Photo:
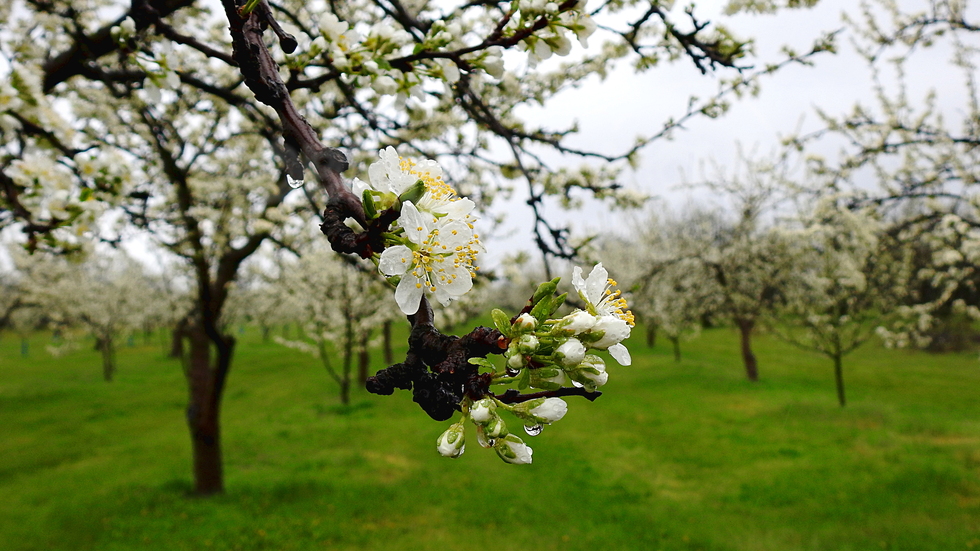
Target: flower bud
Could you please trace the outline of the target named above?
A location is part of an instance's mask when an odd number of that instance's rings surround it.
[[[506,424],[499,415],[494,415],[486,424],[484,428],[485,434],[488,438],[493,439],[504,437],[509,433],[507,429]]]
[[[537,325],[537,319],[528,313],[522,313],[515,321],[513,325],[514,329],[521,331],[531,331],[535,329]]]
[[[475,423],[482,425],[484,425],[497,416],[495,410],[497,405],[489,398],[484,398],[475,402],[474,402],[470,409],[470,416]]]
[[[524,335],[518,339],[516,347],[519,353],[526,355],[534,353],[539,348],[539,340],[533,335],[529,335]]]
[[[464,434],[464,427],[462,423],[455,423],[441,435],[437,441],[437,450],[443,457],[457,458],[465,451]]]
[[[515,353],[507,358],[507,366],[513,369],[521,369],[525,367],[526,363],[524,356],[518,353]]]
[[[568,375],[576,386],[580,386],[593,393],[600,386],[604,385],[608,379],[608,375],[606,371],[604,362],[600,357],[593,355],[587,355],[584,359],[575,369],[568,372]]]
[[[586,348],[578,339],[570,338],[559,346],[554,353],[554,357],[560,361],[563,366],[570,367],[578,365],[582,361],[585,356]]]
[[[529,385],[534,388],[545,390],[556,390],[562,387],[566,379],[565,374],[561,369],[553,367],[551,368],[544,367],[536,369],[529,369]]]
[[[533,450],[528,446],[518,437],[509,433],[507,436],[496,441],[494,448],[500,458],[508,463],[515,464],[530,464],[532,461],[532,456]]]
[[[577,310],[574,312],[564,317],[554,327],[552,333],[562,335],[577,335],[589,330],[598,322],[596,317],[582,310]]]
[[[567,405],[565,401],[559,398],[550,397],[552,398],[540,398],[521,403],[513,407],[511,411],[520,418],[526,421],[531,421],[537,424],[550,424],[559,420],[567,413]]]

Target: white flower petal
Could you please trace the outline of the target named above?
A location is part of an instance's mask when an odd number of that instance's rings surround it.
[[[395,296],[396,302],[403,313],[407,315],[415,314],[418,310],[423,292],[424,282],[410,273],[406,273],[402,278],[396,289]]]
[[[625,366],[631,365],[631,356],[626,346],[620,343],[609,347],[608,352],[620,365]]]
[[[383,251],[380,257],[379,264],[379,270],[384,274],[389,276],[405,274],[412,266],[414,258],[412,250],[402,244],[387,248]]]
[[[406,236],[414,243],[421,246],[428,239],[429,231],[425,220],[414,204],[410,201],[406,201],[402,206],[401,213],[397,222],[405,231]]]
[[[582,269],[578,266],[574,266],[572,274],[572,285],[580,294],[584,295],[586,289],[586,285],[585,281],[582,277]]]
[[[465,198],[449,201],[433,209],[434,212],[445,213],[450,220],[462,220],[475,208],[475,204],[472,200]]]
[[[382,162],[376,162],[369,165],[368,174],[371,188],[377,191],[386,192],[390,191],[388,183],[388,179]]]
[[[591,345],[593,348],[602,349],[606,349],[621,342],[630,336],[631,329],[627,322],[616,316],[608,315],[600,317],[596,324],[592,328],[589,332],[596,332],[600,331],[604,332],[603,337]]]
[[[602,300],[608,279],[608,272],[603,268],[601,263],[597,263],[591,272],[586,282],[586,293],[589,303],[595,306]]]

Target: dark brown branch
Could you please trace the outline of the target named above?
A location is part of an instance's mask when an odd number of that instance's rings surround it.
[[[545,391],[526,394],[521,394],[517,389],[510,389],[501,395],[493,396],[504,403],[518,403],[540,398],[555,397],[578,396],[584,397],[590,401],[595,401],[602,393],[601,391],[589,392],[583,388],[573,387],[565,387],[551,391]]]

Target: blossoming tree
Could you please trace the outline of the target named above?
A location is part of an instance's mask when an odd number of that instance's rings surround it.
[[[914,268],[907,283],[908,290],[894,320],[880,331],[890,345],[934,346],[958,326],[965,334],[977,334],[971,327],[980,317],[980,178],[977,172],[980,137],[980,104],[976,76],[978,26],[966,1],[946,0],[898,3],[881,0],[867,3],[859,16],[848,20],[873,78],[874,102],[857,104],[849,113],[837,116],[822,112],[825,129],[796,139],[793,145],[806,153],[809,167],[820,187],[811,191],[816,194],[849,194],[852,208],[873,208],[881,213],[889,239],[905,248],[893,256],[910,258]],[[936,80],[938,55],[947,52],[949,69],[962,73],[962,90]],[[822,139],[846,144],[837,158],[828,158],[811,152]]]
[[[789,278],[783,288],[770,327],[781,338],[801,348],[821,353],[833,361],[838,402],[843,407],[846,403],[842,358],[866,342],[893,314],[895,306],[906,292],[903,263],[891,261],[883,250],[887,241],[881,221],[869,209],[849,210],[844,199],[831,196],[820,201],[811,213],[806,213],[802,229],[789,231],[788,237],[793,244],[793,277]]]
[[[574,252],[565,229],[551,226],[544,216],[544,197],[585,191],[623,203],[636,202],[616,184],[617,168],[637,158],[640,148],[693,116],[719,114],[728,95],[756,84],[741,66],[750,49],[724,28],[700,22],[693,8],[678,16],[667,1],[608,3],[590,11],[578,0],[559,2],[444,3],[361,0],[340,4],[316,1],[221,0],[221,17],[212,16],[204,2],[192,0],[55,0],[0,4],[0,19],[11,22],[0,35],[4,79],[0,79],[0,227],[16,224],[30,249],[85,250],[93,238],[119,242],[137,228],[190,266],[197,295],[188,326],[190,402],[187,413],[193,451],[196,491],[205,494],[223,491],[219,417],[221,398],[236,343],[221,321],[228,294],[245,260],[266,244],[289,247],[304,221],[318,216],[335,251],[373,259],[395,287],[395,302],[414,322],[409,358],[375,382],[377,392],[411,384],[426,410],[442,419],[458,409],[470,420],[468,398],[486,399],[485,386],[464,386],[496,377],[466,360],[509,349],[513,340],[524,340],[520,355],[529,386],[567,379],[592,389],[605,372],[588,349],[610,349],[619,360],[629,316],[594,295],[602,277],[580,289],[589,306],[569,329],[551,317],[558,304],[551,281],[532,302],[520,327],[499,317],[497,330],[479,330],[459,339],[446,338],[433,328],[427,293],[443,303],[468,291],[480,246],[472,225],[470,201],[485,205],[506,177],[522,179],[528,187],[536,242],[548,253],[569,258]],[[539,103],[628,57],[639,71],[651,69],[662,59],[687,58],[698,71],[731,70],[719,96],[692,103],[690,109],[620,154],[598,154],[567,145],[570,129],[553,130],[522,123],[514,113],[519,104]],[[546,58],[570,54],[573,37],[584,45],[601,24],[604,42],[571,63],[540,71]],[[602,166],[555,170],[539,153],[543,149],[604,162]],[[349,188],[341,175],[351,166],[370,164],[381,149],[381,166],[369,168],[365,184]],[[497,449],[506,459],[525,456],[512,435],[498,432]],[[468,200],[438,184],[436,165],[425,158],[437,159]],[[524,51],[522,69],[508,71],[504,50]],[[417,164],[398,158],[387,146],[414,152]],[[830,46],[821,40],[810,53],[788,56],[791,63]],[[351,158],[324,143],[352,150]]]

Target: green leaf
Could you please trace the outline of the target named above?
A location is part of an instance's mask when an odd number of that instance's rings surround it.
[[[511,338],[513,334],[510,318],[501,309],[493,309],[491,313],[492,319],[495,326],[504,336]]]
[[[373,221],[377,216],[377,210],[371,190],[364,190],[362,194],[362,203],[366,218]]]
[[[560,278],[556,278],[549,282],[545,282],[540,284],[532,296],[530,302],[531,306],[537,305],[542,299],[555,293],[557,289],[557,283]]]
[[[402,203],[410,201],[416,204],[423,195],[426,189],[423,181],[419,179],[398,197],[398,198]]]
[[[488,368],[492,370],[496,369],[494,365],[487,359],[483,357],[472,357],[468,359],[468,363],[470,364]]]

